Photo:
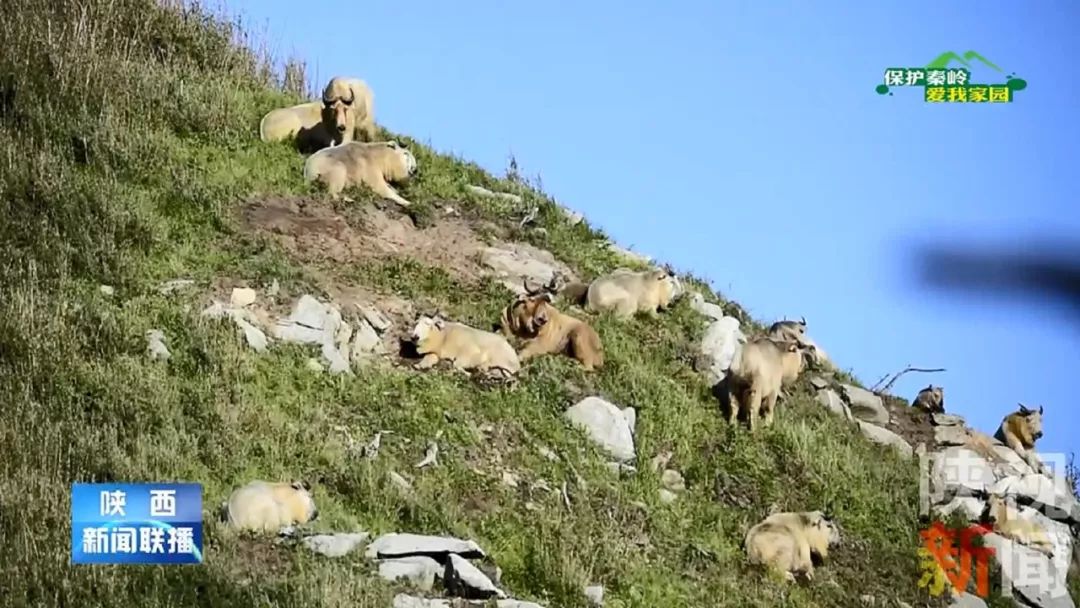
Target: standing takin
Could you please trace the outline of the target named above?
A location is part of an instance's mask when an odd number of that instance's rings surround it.
[[[729,423],[736,424],[739,411],[744,411],[748,419],[751,433],[756,429],[759,415],[764,416],[764,426],[772,426],[776,404],[782,388],[792,383],[805,368],[807,358],[813,358],[814,347],[806,345],[799,341],[777,341],[764,336],[744,343],[730,365],[727,378],[730,405]]]
[[[329,131],[335,135],[335,143],[339,144],[357,140],[362,141],[373,142],[377,136],[374,114],[373,92],[365,82],[356,78],[338,76],[331,79],[324,89],[322,96],[322,120],[327,126]]]

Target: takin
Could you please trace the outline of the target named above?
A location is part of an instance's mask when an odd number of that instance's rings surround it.
[[[827,557],[829,547],[841,543],[839,527],[821,511],[804,512],[782,512],[771,515],[750,529],[744,539],[744,546],[751,564],[766,566],[769,570],[791,582],[795,582],[795,573],[803,573],[808,580],[813,580],[814,558],[821,560]]]
[[[304,165],[304,175],[306,182],[317,181],[325,185],[331,196],[336,199],[346,187],[364,184],[379,196],[393,201],[404,207],[409,207],[412,203],[400,196],[390,183],[406,181],[417,173],[417,162],[411,151],[394,141],[370,143],[353,141],[321,150],[309,156]]]
[[[422,357],[421,361],[416,365],[417,369],[429,369],[442,360],[450,361],[456,369],[463,371],[476,370],[484,372],[491,370],[499,370],[512,375],[520,372],[520,361],[518,355],[504,336],[458,323],[448,322],[439,315],[421,317],[413,329],[411,337],[417,351]]]
[[[805,369],[808,357],[812,359],[814,348],[799,341],[777,341],[763,336],[746,342],[732,361],[726,378],[730,403],[729,422],[734,425],[741,410],[748,417],[750,430],[755,431],[759,415],[764,416],[764,426],[772,426],[776,403],[783,388],[795,381],[800,373]]]
[[[503,310],[501,328],[505,337],[516,336],[525,340],[525,344],[518,357],[523,362],[535,356],[549,354],[566,354],[578,360],[587,372],[602,367],[604,358],[602,345],[598,332],[587,323],[560,311],[551,302],[551,295],[531,288],[525,280],[526,295],[518,298]]]
[[[306,481],[280,482],[253,481],[233,491],[225,505],[226,519],[230,527],[240,530],[252,530],[266,532],[276,532],[283,527],[306,523],[317,519],[318,512],[312,496],[310,486]]]

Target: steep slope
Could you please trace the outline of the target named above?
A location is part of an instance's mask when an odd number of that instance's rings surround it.
[[[515,596],[555,607],[585,606],[584,586],[603,584],[607,606],[853,606],[869,595],[882,604],[936,605],[919,586],[916,464],[864,439],[817,404],[805,381],[782,407],[776,427],[753,438],[723,422],[709,386],[692,365],[705,325],[686,297],[658,320],[587,316],[603,337],[608,364],[590,375],[563,357],[532,360],[516,386],[487,385],[445,370],[418,373],[392,354],[356,367],[352,376],[313,372],[307,365],[318,349],[282,344],[257,354],[231,324],[200,317],[201,310],[236,286],[253,286],[267,314],[282,315],[305,293],[342,305],[375,305],[394,323],[386,342],[407,329],[415,313],[441,309],[452,319],[488,328],[512,294],[474,255],[491,243],[527,243],[546,250],[584,279],[627,265],[597,230],[569,221],[549,196],[392,133],[416,152],[422,172],[402,193],[421,207],[412,218],[357,191],[355,204],[333,204],[300,180],[303,159],[287,147],[261,144],[254,133],[263,112],[298,100],[280,90],[262,59],[244,48],[241,32],[201,11],[163,7],[150,0],[8,0],[0,17],[0,236],[0,412],[0,596],[8,606],[386,606],[404,586],[383,582],[360,554],[331,560],[266,538],[232,536],[214,526],[209,509],[250,479],[311,479],[322,514],[314,529],[445,534],[476,540],[502,569],[502,586]],[[69,492],[72,481],[200,481],[207,510],[206,563],[198,567],[77,567],[70,564]],[[845,540],[811,584],[785,586],[744,565],[742,534],[773,507],[791,511],[829,507],[844,527]],[[591,394],[636,409],[637,473],[615,475],[601,452],[561,417],[566,407]],[[661,499],[659,475],[647,462],[667,451],[687,488],[671,503]],[[356,458],[349,446],[389,429],[377,460]],[[145,333],[153,328],[165,335],[171,358],[155,362],[146,355]],[[753,327],[738,307],[687,276],[685,283]],[[416,470],[425,445],[441,432],[439,466]],[[478,195],[469,185],[519,193],[524,203]],[[158,286],[177,277],[195,281],[189,288],[163,295]],[[390,481],[390,471],[407,475],[414,489],[405,493]],[[521,229],[519,212],[537,206],[535,222]]]

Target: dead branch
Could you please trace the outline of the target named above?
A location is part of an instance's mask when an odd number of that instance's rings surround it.
[[[893,375],[889,381],[884,386],[879,389],[877,384],[871,389],[871,392],[878,393],[882,393],[886,392],[894,385],[897,380],[905,374],[910,372],[931,373],[943,372],[947,370],[943,368],[919,368],[913,367],[909,366]],[[881,380],[879,380],[878,384],[880,384]]]

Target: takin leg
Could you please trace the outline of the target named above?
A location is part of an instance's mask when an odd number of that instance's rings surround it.
[[[749,429],[751,433],[756,430],[762,404],[762,395],[760,390],[751,385],[747,390],[747,406],[749,422]]]
[[[384,198],[391,200],[404,207],[408,207],[412,204],[402,197],[388,184],[383,176],[376,174],[374,175],[369,172],[364,177],[365,182],[375,193]]]
[[[773,423],[778,394],[775,391],[764,399],[763,409],[764,413],[764,425],[767,427],[772,426]]]
[[[438,363],[439,359],[438,355],[434,353],[429,353],[424,355],[420,362],[415,365],[416,369],[429,369]]]

